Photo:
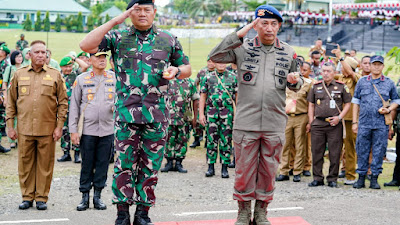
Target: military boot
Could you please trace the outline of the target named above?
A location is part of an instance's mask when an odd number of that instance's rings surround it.
[[[379,184],[378,183],[378,175],[372,175],[371,178],[371,180],[369,188],[374,189],[379,189],[381,188]]]
[[[94,208],[99,210],[103,210],[107,209],[107,207],[103,202],[101,199],[101,190],[99,189],[94,189],[94,193],[93,200]]]
[[[237,220],[235,223],[235,225],[250,225],[251,223],[251,201],[238,201],[238,207],[239,205]]]
[[[79,156],[80,155],[80,151],[75,151],[74,154],[74,163],[81,163],[81,160]]]
[[[214,164],[209,164],[208,170],[205,175],[206,177],[210,177],[215,175]]]
[[[64,150],[64,155],[63,155],[58,159],[56,160],[59,162],[61,162],[72,161],[69,151],[69,150],[65,151]]]
[[[167,158],[167,162],[164,168],[161,169],[161,172],[165,172],[172,171],[173,169],[173,159],[171,158]]]
[[[115,222],[115,225],[131,225],[130,221],[129,206],[128,204],[124,203],[120,204],[117,204],[117,218]]]
[[[150,218],[148,216],[148,212],[150,207],[139,204],[140,205],[137,205],[136,211],[134,217],[134,221],[132,225],[153,225]]]
[[[222,164],[221,173],[221,177],[224,178],[229,178],[228,169],[228,164]]]
[[[10,148],[6,148],[1,145],[0,146],[0,153],[6,153],[10,151],[12,150]]]
[[[83,192],[82,195],[82,199],[80,203],[77,207],[77,211],[83,211],[89,208],[89,192]]]
[[[180,159],[176,159],[175,169],[180,173],[187,173],[187,170],[183,168],[182,161],[183,160],[181,157]]]
[[[366,176],[364,175],[359,174],[359,177],[356,183],[353,184],[353,188],[360,189],[360,188],[364,188],[365,186],[365,180]]]
[[[200,146],[200,138],[199,137],[195,137],[195,138],[194,142],[190,145],[190,148],[195,148],[199,146]]]
[[[233,159],[229,165],[227,166],[230,168],[235,168],[235,157],[233,157]]]
[[[254,211],[253,225],[268,225],[272,224],[268,221],[267,216],[267,209],[268,203],[263,201],[257,200],[256,201]]]

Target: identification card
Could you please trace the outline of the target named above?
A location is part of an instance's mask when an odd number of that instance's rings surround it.
[[[333,109],[336,107],[335,101],[334,100],[330,100],[330,108]]]

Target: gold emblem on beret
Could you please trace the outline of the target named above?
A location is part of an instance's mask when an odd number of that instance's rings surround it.
[[[22,93],[26,93],[27,91],[26,87],[22,87],[21,90]]]
[[[258,12],[258,14],[257,15],[261,17],[261,16],[265,16],[265,11],[267,11],[263,9],[259,9]]]

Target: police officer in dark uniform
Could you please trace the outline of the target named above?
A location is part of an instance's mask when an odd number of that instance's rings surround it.
[[[308,95],[309,107],[308,115],[309,117],[309,124],[307,124],[307,130],[311,130],[311,141],[313,168],[313,175],[314,181],[308,185],[312,187],[324,185],[324,176],[322,171],[326,146],[328,143],[330,164],[329,171],[329,175],[327,176],[328,186],[333,187],[337,187],[337,181],[340,162],[340,157],[343,141],[343,129],[342,120],[350,108],[351,104],[351,95],[349,90],[344,83],[334,80],[335,70],[335,65],[328,62],[323,65],[321,71],[323,78],[323,80],[314,84]]]

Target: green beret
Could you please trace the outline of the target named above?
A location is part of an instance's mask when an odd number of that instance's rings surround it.
[[[90,58],[89,53],[87,53],[83,51],[81,52],[77,55],[77,58],[81,56],[87,56],[85,57]]]
[[[61,68],[63,66],[69,65],[74,63],[73,62],[72,58],[67,56],[67,57],[62,58],[61,62],[60,63]]]
[[[6,44],[4,43],[0,46],[0,50],[2,50],[6,52],[7,55],[8,53],[9,55],[10,51]]]

